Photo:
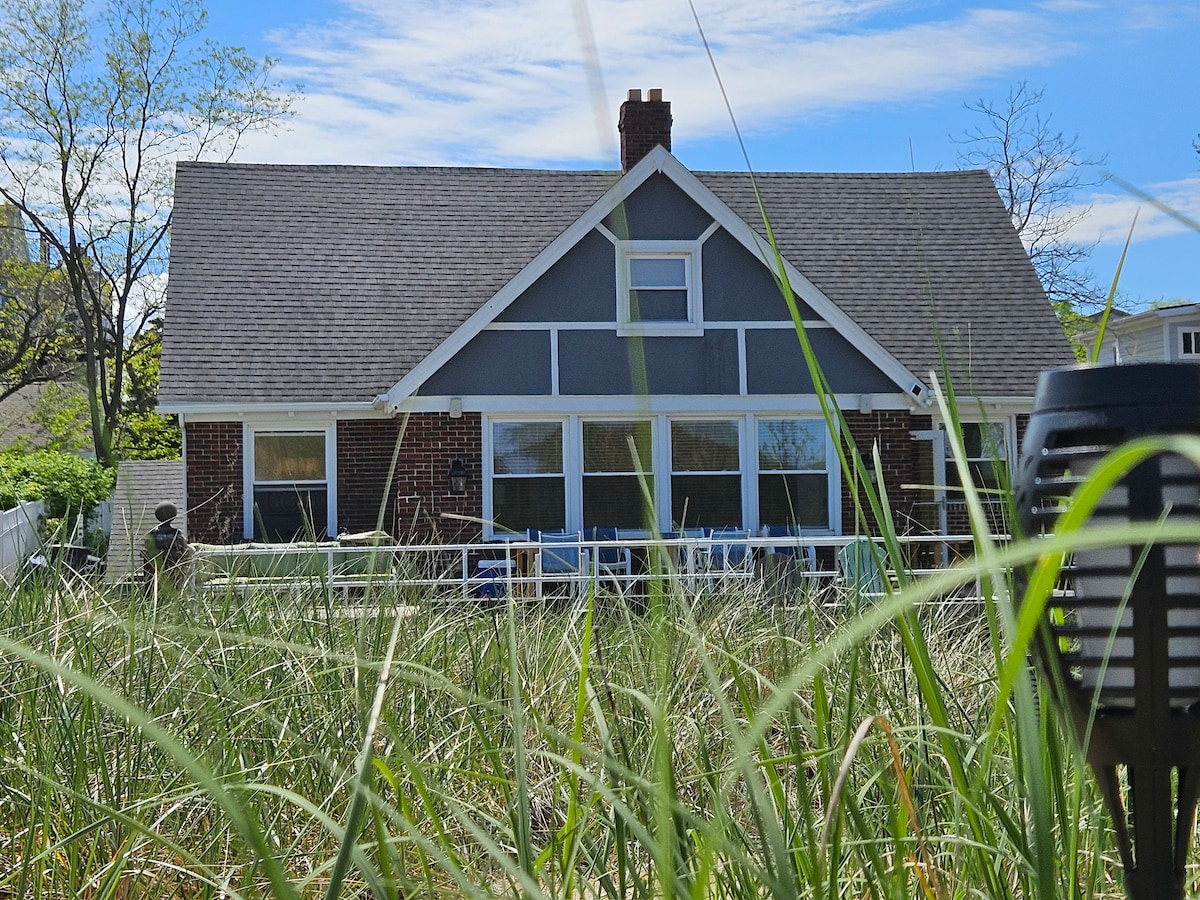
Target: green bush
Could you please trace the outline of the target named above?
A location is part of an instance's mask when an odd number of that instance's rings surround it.
[[[80,513],[87,514],[112,493],[115,472],[104,468],[94,461],[73,454],[49,450],[40,450],[29,453],[9,452],[0,454],[0,508],[7,509],[14,507],[19,501],[41,499],[46,503],[45,515],[49,518],[59,518]]]

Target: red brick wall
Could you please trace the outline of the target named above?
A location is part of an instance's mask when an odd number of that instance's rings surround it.
[[[403,438],[392,491],[394,499],[394,534],[403,540],[427,540],[436,537],[442,540],[473,540],[481,537],[482,477],[481,419],[479,413],[465,413],[455,420],[444,413],[421,413],[399,418],[395,428],[403,428]],[[450,495],[447,477],[451,461],[461,458],[468,472],[467,492],[460,496]],[[339,444],[339,455],[348,451]],[[392,449],[388,446],[389,463]]]
[[[241,422],[187,422],[186,427],[186,479],[188,536],[190,540],[208,543],[228,543],[241,541],[243,537],[243,428]]]
[[[339,420],[337,427],[337,531],[359,532],[373,530],[378,526],[381,504],[386,504],[381,527],[390,533],[395,533],[395,493],[386,489],[389,470],[399,431],[398,421],[394,419],[372,419],[368,420]]]
[[[444,413],[428,413],[394,419],[340,420],[337,425],[337,529],[362,532],[376,528],[381,503],[386,499],[383,528],[399,539],[427,540],[436,536],[444,540],[478,538],[482,500],[480,415],[471,413],[454,420]],[[229,543],[243,540],[243,430],[241,422],[187,423],[187,482],[189,538],[206,543]],[[451,460],[461,457],[469,473],[466,495],[450,495],[447,476]],[[387,477],[398,437],[403,429],[403,439],[391,490],[387,491]]]
[[[853,440],[868,470],[874,470],[873,445],[878,442],[884,481],[897,530],[905,533],[907,517],[912,513],[913,504],[922,498],[921,493],[900,487],[920,481],[914,469],[914,449],[910,431],[931,428],[930,416],[914,416],[906,410],[882,410],[864,414],[853,410],[845,410],[844,415],[848,433],[843,432],[843,439]],[[851,534],[862,527],[857,525],[851,485],[842,477],[842,528],[844,533]],[[876,525],[865,496],[859,497],[867,515],[870,529],[874,530]]]

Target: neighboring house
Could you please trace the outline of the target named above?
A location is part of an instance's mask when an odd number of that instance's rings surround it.
[[[1100,364],[1128,364],[1141,362],[1183,361],[1200,363],[1200,304],[1183,304],[1174,306],[1155,308],[1136,314],[1111,316],[1107,322],[1098,360]],[[1084,338],[1085,346],[1090,348],[1096,336],[1095,331]]]
[[[657,526],[797,527],[810,534],[852,532],[853,509],[775,270],[752,181],[745,172],[691,172],[670,154],[670,103],[634,91],[621,109],[622,172],[185,163],[178,169],[159,409],[181,416],[190,537],[206,541],[287,538],[307,526],[319,533],[374,528],[378,519],[399,538],[497,537],[513,531],[645,526],[632,443],[650,477]],[[950,483],[930,371],[953,377],[974,468],[984,482],[993,478],[992,451],[1011,457],[1041,369],[1071,361],[1071,352],[985,171],[897,174],[761,173],[755,178],[807,331],[852,438],[867,456],[878,441],[891,506],[914,527],[961,529],[961,503],[928,485]]]

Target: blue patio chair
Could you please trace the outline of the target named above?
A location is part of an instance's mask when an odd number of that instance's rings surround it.
[[[614,527],[592,527],[588,539],[608,544],[596,548],[595,570],[597,578],[603,577],[612,580],[620,590],[630,582],[632,575],[632,555],[629,548],[615,545],[619,538],[619,530]]]
[[[752,552],[747,543],[750,535],[748,530],[731,528],[721,528],[712,530],[707,557],[707,566],[709,577],[726,578],[730,577],[739,578],[751,577],[754,573],[754,561]]]
[[[583,576],[589,574],[588,553],[581,548],[582,536],[581,532],[550,532],[544,531],[535,533],[534,538],[542,545],[537,552],[535,565],[538,591],[540,595],[545,580],[569,582],[573,589],[580,583]]]
[[[816,547],[811,544],[806,545],[801,543],[799,528],[789,525],[765,525],[766,536],[774,538],[789,538],[785,543],[768,547],[767,551],[780,556],[790,557],[799,561],[805,571],[813,571],[817,570]]]

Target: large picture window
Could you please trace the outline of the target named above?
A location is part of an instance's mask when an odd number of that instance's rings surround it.
[[[647,479],[653,493],[651,442],[651,427],[649,422],[586,421],[582,424],[583,452],[582,490],[584,527],[644,528],[647,524],[647,511],[638,474],[639,467]]]
[[[740,465],[740,445],[737,423],[733,421],[706,421],[674,420],[670,423],[671,445],[671,513],[673,524],[683,528],[700,527],[740,527],[742,523],[742,499]]]
[[[253,437],[252,533],[255,539],[274,542],[304,539],[323,539],[328,535],[329,489],[325,432],[277,432],[255,431]]]
[[[792,529],[813,528],[825,529],[829,527],[829,487],[827,441],[827,430],[824,421],[791,419],[759,419],[757,425],[758,449],[758,495],[760,525]]]
[[[625,534],[661,531],[728,528],[837,533],[841,512],[834,444],[825,421],[814,417],[717,413],[704,417],[643,412],[589,413],[531,420],[485,419],[488,438],[485,497],[486,537],[503,537],[528,531],[618,529]]]
[[[563,426],[561,422],[494,422],[492,426],[492,510],[493,526],[496,533],[522,533],[528,530],[562,530],[565,525],[565,482],[563,466]]]

